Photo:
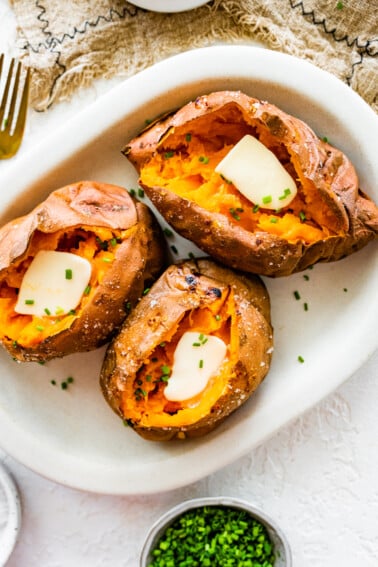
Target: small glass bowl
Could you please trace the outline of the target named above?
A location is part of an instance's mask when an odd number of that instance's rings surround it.
[[[274,548],[276,555],[276,559],[274,567],[292,567],[292,558],[290,548],[286,537],[277,524],[263,512],[247,502],[243,500],[236,499],[231,497],[205,497],[188,500],[172,508],[157,520],[152,526],[148,534],[143,546],[140,559],[140,567],[147,567],[152,560],[151,554],[158,541],[168,527],[180,516],[185,512],[189,510],[206,506],[213,506],[238,509],[246,511],[255,519],[265,526]]]

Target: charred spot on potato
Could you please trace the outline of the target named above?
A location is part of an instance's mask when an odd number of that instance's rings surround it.
[[[196,277],[192,275],[187,275],[189,276],[185,276],[185,280],[188,285],[193,286],[195,286],[197,282],[197,281]]]
[[[220,298],[222,295],[221,289],[213,287],[208,289],[207,294],[212,295],[213,295],[218,298]]]

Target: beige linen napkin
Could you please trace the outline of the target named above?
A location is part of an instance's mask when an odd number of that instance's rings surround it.
[[[11,0],[18,24],[18,45],[23,59],[34,68],[31,102],[35,109],[44,110],[55,101],[69,99],[79,86],[88,85],[97,77],[128,76],[168,56],[196,47],[210,45],[216,42],[239,43],[249,40],[260,40],[269,48],[304,58],[329,71],[351,86],[378,112],[378,21],[376,0],[215,0],[196,10],[173,14],[151,13],[122,0]]]

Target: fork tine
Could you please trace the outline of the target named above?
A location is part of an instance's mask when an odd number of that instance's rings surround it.
[[[15,108],[18,95],[21,68],[21,64],[22,63],[18,62],[15,79],[14,80],[12,88],[12,95],[10,104],[8,112],[8,116],[9,124],[11,125],[13,121]]]
[[[6,107],[11,81],[13,71],[14,63],[14,58],[12,58],[10,66],[8,72],[6,83],[0,107],[0,125],[2,124]]]
[[[26,71],[26,75],[23,87],[19,109],[16,124],[14,130],[14,135],[19,139],[21,144],[22,134],[25,126],[27,110],[28,106],[29,84],[30,80],[30,68],[28,67]]]

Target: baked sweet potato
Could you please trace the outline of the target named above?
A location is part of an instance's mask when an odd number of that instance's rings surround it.
[[[206,258],[172,265],[163,273],[125,321],[119,334],[109,346],[103,364],[100,381],[104,397],[117,414],[144,438],[156,441],[197,437],[208,433],[230,414],[244,403],[260,384],[269,369],[273,348],[272,328],[270,322],[270,301],[265,286],[258,276],[239,274]],[[225,356],[200,387],[196,379],[206,367],[214,362],[213,351],[206,350],[209,340],[224,344]],[[172,395],[172,381],[179,374],[184,389],[180,396]],[[178,347],[188,338],[185,348],[178,357]],[[167,390],[171,387],[171,395],[167,397]]]
[[[272,104],[252,98],[243,93],[225,91],[199,97],[173,114],[158,120],[127,144],[123,152],[139,171],[141,184],[157,209],[180,234],[192,241],[208,254],[225,264],[244,271],[270,276],[283,276],[300,271],[319,261],[328,262],[338,260],[358,250],[378,236],[378,209],[360,189],[355,169],[347,157],[339,150],[317,137],[310,127],[297,118],[289,115]],[[287,205],[275,210],[264,205],[269,199],[269,191],[262,203],[251,201],[228,179],[216,171],[217,166],[245,135],[256,139],[273,153],[295,184],[297,191],[294,199]],[[283,198],[288,190],[283,186]],[[252,169],[249,176],[255,177]]]
[[[0,341],[13,357],[21,361],[44,361],[75,352],[93,350],[109,340],[142,294],[146,283],[157,277],[162,269],[164,257],[164,249],[159,227],[151,212],[144,204],[134,201],[125,189],[116,186],[90,181],[82,181],[54,191],[39,205],[27,215],[10,222],[0,229]],[[77,256],[84,259],[90,270],[90,278],[76,307],[66,312],[61,308],[51,309],[45,308],[42,314],[32,315],[15,311],[23,280],[32,262],[41,251],[65,252],[77,262]],[[66,278],[75,280],[72,270],[66,270]],[[34,304],[32,287],[31,297],[23,303]],[[50,288],[43,300],[48,303]]]

